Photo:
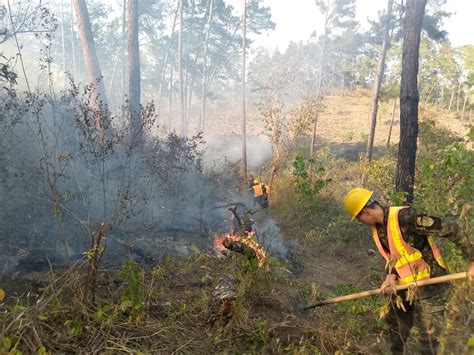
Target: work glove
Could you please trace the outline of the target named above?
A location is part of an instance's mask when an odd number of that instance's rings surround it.
[[[383,295],[388,297],[396,294],[396,275],[392,274],[388,274],[385,280],[380,287]]]

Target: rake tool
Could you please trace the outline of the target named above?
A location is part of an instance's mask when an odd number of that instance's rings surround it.
[[[313,304],[301,307],[300,310],[302,311],[311,309],[319,307],[324,305],[338,303],[353,300],[370,296],[382,294],[382,288],[381,288],[371,290],[337,297],[319,301]],[[458,280],[467,278],[467,272],[460,272],[458,273],[452,274],[436,277],[425,279],[418,281],[412,282],[408,284],[398,285],[395,286],[396,291],[406,290],[411,287],[420,287],[430,285],[437,284],[450,281]]]

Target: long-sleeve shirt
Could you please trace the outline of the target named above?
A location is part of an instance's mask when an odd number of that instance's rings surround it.
[[[400,228],[402,232],[404,240],[412,247],[420,251],[425,261],[431,267],[431,277],[439,276],[446,274],[446,271],[440,267],[434,256],[427,237],[430,235],[435,238],[447,238],[458,246],[461,250],[465,259],[472,262],[474,255],[474,251],[469,239],[461,230],[454,218],[443,218],[427,215],[426,213],[418,212],[411,207],[400,210],[398,216]],[[389,250],[387,236],[388,207],[382,206],[384,213],[384,220],[383,225],[377,224],[376,226],[380,241],[386,250]],[[393,269],[391,272],[396,273]]]

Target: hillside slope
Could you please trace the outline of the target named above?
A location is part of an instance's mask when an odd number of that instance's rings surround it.
[[[352,160],[356,159],[359,153],[365,152],[367,139],[370,128],[370,112],[372,97],[371,90],[355,90],[345,93],[343,97],[339,94],[325,97],[323,103],[323,112],[319,115],[317,127],[317,139],[316,143],[318,147],[329,146],[337,156],[343,156]],[[238,102],[234,102],[228,109],[223,103],[216,103],[209,111],[209,115],[206,135],[222,134],[235,135],[240,135],[242,131],[241,120],[241,108]],[[441,111],[428,107],[424,107],[421,103],[419,114],[419,121],[428,119],[433,120],[440,126],[449,130],[461,137],[465,137],[472,122],[468,122],[469,116],[467,112],[464,122],[460,120],[460,115],[453,112]],[[374,153],[385,153],[392,118],[393,100],[380,102],[376,127],[374,146]],[[262,119],[255,106],[247,105],[247,136],[263,135],[265,128]],[[394,115],[393,126],[390,141],[391,145],[397,144],[399,140],[399,104],[397,99]]]

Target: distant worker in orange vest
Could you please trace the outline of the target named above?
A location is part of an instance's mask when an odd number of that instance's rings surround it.
[[[253,190],[254,178],[252,174],[251,173],[248,177],[248,200],[249,204],[254,203],[254,195]]]
[[[418,212],[413,207],[387,207],[380,204],[376,199],[373,192],[362,188],[353,188],[344,198],[344,205],[352,220],[356,220],[371,227],[374,241],[380,253],[385,260],[388,275],[382,285],[383,293],[395,300],[395,284],[405,284],[415,281],[447,274],[446,266],[434,242],[433,237],[447,238],[456,244],[462,251],[465,258],[471,262],[468,269],[469,281],[474,278],[473,248],[468,237],[463,235],[457,223],[451,218],[441,218]],[[436,354],[443,327],[447,301],[450,288],[450,284],[437,284],[418,288],[414,291],[404,292],[405,300],[398,298],[398,308],[393,302],[386,319],[389,328],[392,354]],[[409,301],[405,299],[409,294],[414,297]]]
[[[258,205],[262,208],[268,208],[268,197],[269,187],[255,179],[253,183],[253,184],[254,206]]]

